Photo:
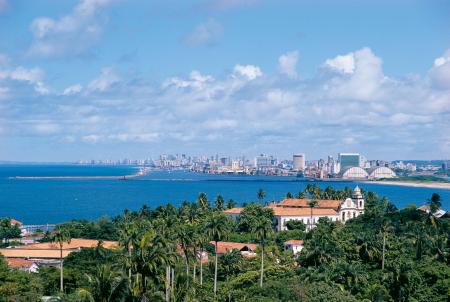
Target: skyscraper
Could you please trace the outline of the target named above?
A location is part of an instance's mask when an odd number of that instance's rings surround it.
[[[305,169],[305,154],[303,153],[299,153],[301,154],[294,154],[293,157],[293,170],[298,171],[304,171]]]
[[[360,154],[358,153],[339,153],[339,159],[341,171],[345,170],[346,168],[353,167],[360,167]]]

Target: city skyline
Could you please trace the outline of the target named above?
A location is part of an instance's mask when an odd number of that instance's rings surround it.
[[[312,154],[319,159],[342,152],[357,152],[369,158],[416,160],[448,159],[450,152],[450,25],[449,21],[450,5],[445,1],[378,1],[355,5],[355,1],[313,1],[205,0],[177,2],[108,0],[35,1],[15,0],[0,0],[0,161],[74,161],[85,158],[144,158],[164,153],[177,153],[180,149],[190,154],[222,154],[255,156],[261,152],[287,158],[298,152]]]

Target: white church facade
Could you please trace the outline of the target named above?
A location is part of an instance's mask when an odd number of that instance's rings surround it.
[[[321,217],[325,217],[332,221],[339,221],[343,223],[364,213],[364,198],[358,186],[353,191],[351,197],[347,198],[344,200],[316,200],[316,206],[311,208],[309,204],[312,200],[308,199],[285,199],[277,203],[273,203],[267,207],[272,209],[274,213],[274,218],[277,232],[287,230],[287,222],[293,220],[302,221],[305,225],[307,230],[315,227]],[[234,219],[237,219],[243,208],[235,208],[224,211],[228,214]]]

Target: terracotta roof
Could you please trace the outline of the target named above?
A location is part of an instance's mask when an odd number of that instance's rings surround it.
[[[420,210],[424,212],[428,212],[430,208],[429,205],[423,205],[419,207],[416,209]]]
[[[240,251],[246,247],[248,248],[248,250],[252,251],[256,250],[259,245],[257,244],[244,243],[228,242],[218,242],[218,246],[217,251],[219,254],[223,254],[231,252],[233,250],[238,250]],[[215,245],[215,241],[211,241],[210,244]]]
[[[33,262],[25,259],[19,258],[7,258],[5,259],[7,262],[9,267],[14,268],[29,268],[35,263]]]
[[[282,207],[273,207],[274,215],[277,216],[310,216],[311,214],[311,208],[304,208]],[[320,215],[338,215],[338,214],[334,209],[320,208],[313,208],[312,212],[313,216]]]
[[[99,240],[84,239],[79,239],[75,238],[71,239],[70,243],[64,242],[63,245],[63,249],[67,249],[88,248],[94,248],[98,246]],[[28,249],[59,249],[60,247],[58,243],[50,242],[44,243],[39,243],[21,246],[19,248]],[[114,241],[102,241],[102,247],[110,249],[118,247],[118,242]]]
[[[302,240],[289,240],[285,242],[284,241],[284,245],[303,245],[304,243],[304,241]]]
[[[243,210],[243,208],[230,208],[232,209],[228,209],[224,211],[224,213],[233,214],[240,214]]]
[[[282,207],[309,207],[308,203],[312,200],[309,199],[284,199],[275,206]],[[342,201],[338,200],[316,200],[317,204],[315,208],[328,208],[335,209],[337,210],[342,203]]]
[[[15,219],[11,218],[10,221],[11,225],[17,225],[19,226],[23,224],[23,223]]]
[[[0,253],[7,258],[32,258],[53,259],[60,259],[60,251],[56,249],[33,249],[11,248],[3,248],[5,249],[0,249]],[[67,257],[71,253],[76,250],[62,250],[63,258]]]

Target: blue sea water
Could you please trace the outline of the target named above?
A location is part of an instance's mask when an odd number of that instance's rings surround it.
[[[125,166],[89,166],[67,165],[0,165],[0,217],[12,217],[28,224],[58,223],[74,219],[95,219],[104,215],[113,216],[120,214],[126,209],[135,210],[146,204],[152,208],[162,204],[172,203],[178,205],[185,200],[194,201],[200,192],[205,192],[211,201],[220,193],[226,200],[231,198],[239,203],[257,201],[256,192],[262,187],[266,193],[265,201],[282,199],[287,192],[298,193],[310,182],[300,181],[294,177],[244,176],[210,175],[179,171],[173,172],[155,171],[143,176],[127,180],[105,179],[10,179],[15,176],[106,176],[127,175],[135,173],[138,168]],[[353,187],[357,185],[366,190],[388,198],[399,208],[412,204],[421,205],[435,192],[441,195],[444,209],[450,210],[450,190],[386,185],[367,183],[345,182],[317,182],[322,189],[329,185],[335,188]]]

